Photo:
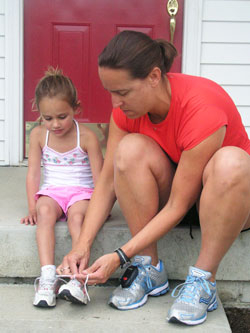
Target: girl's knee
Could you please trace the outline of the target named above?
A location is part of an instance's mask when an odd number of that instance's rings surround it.
[[[70,214],[68,217],[68,223],[69,227],[74,227],[81,226],[83,222],[84,216],[85,215],[79,212],[77,212]]]

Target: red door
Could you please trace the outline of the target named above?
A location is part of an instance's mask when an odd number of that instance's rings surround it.
[[[49,65],[57,66],[62,69],[66,75],[70,76],[77,88],[83,109],[77,118],[82,122],[101,123],[110,121],[111,103],[109,95],[102,87],[98,77],[97,68],[97,59],[99,54],[114,35],[124,29],[138,30],[148,34],[152,37],[170,39],[169,26],[169,17],[166,10],[167,0],[24,0],[24,118],[25,122],[34,121],[38,118],[37,112],[31,112],[31,102],[34,96],[34,92],[37,82]],[[176,29],[174,39],[174,43],[180,55],[182,50],[182,35],[183,0],[178,0],[179,8],[176,18]],[[176,60],[172,71],[181,72],[181,56]]]

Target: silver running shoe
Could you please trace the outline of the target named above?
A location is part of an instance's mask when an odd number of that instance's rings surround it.
[[[218,306],[216,296],[216,282],[213,283],[209,281],[212,273],[193,267],[189,267],[189,274],[186,279],[185,283],[181,284],[174,289],[172,293],[172,296],[177,298],[173,304],[168,314],[167,320],[170,322],[179,322],[183,323],[187,325],[195,325],[203,323],[207,317],[207,312],[215,310]],[[179,288],[179,290],[176,296],[174,295]]]
[[[151,265],[151,257],[147,256],[136,256],[133,264],[129,266],[121,278],[121,285],[113,291],[113,292],[108,303],[111,306],[116,308],[120,310],[125,310],[134,309],[140,307],[146,303],[148,296],[159,296],[165,294],[169,290],[169,286],[166,272],[162,261],[160,261],[160,268],[159,270],[155,267]]]

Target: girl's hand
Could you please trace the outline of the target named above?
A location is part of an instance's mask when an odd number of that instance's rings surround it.
[[[79,246],[78,248],[77,244],[63,259],[62,263],[58,266],[56,272],[60,275],[80,275],[81,273],[81,278],[80,276],[79,281],[83,283],[85,279],[83,281],[82,276],[82,274],[83,270],[87,267],[90,255],[90,250],[87,248],[83,248]]]
[[[36,225],[37,219],[37,214],[35,209],[31,211],[30,211],[28,216],[25,217],[20,220],[21,224],[30,225],[28,224],[32,225]]]
[[[108,254],[101,257],[94,262],[92,266],[85,270],[84,270],[82,274],[77,274],[76,277],[79,280],[85,280],[88,274],[89,275],[88,282],[89,285],[104,283],[108,280],[110,276],[114,273],[119,266],[120,265],[120,261],[118,255],[115,253],[111,253],[113,254]]]

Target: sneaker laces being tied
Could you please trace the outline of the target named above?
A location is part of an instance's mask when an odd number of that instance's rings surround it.
[[[74,274],[72,279],[72,275],[56,275],[57,278],[58,276],[58,278],[66,283],[68,283],[63,279],[61,277],[67,278],[71,278],[71,281],[70,282],[76,286],[80,286],[78,284],[73,281],[76,280],[75,274]],[[84,283],[83,288],[84,292],[86,295],[89,302],[90,302],[90,297],[88,293],[87,286],[88,281],[89,277],[89,274],[88,274]]]
[[[198,291],[202,288],[210,297],[212,294],[209,287],[207,280],[201,277],[191,276],[187,276],[187,280],[183,283],[174,288],[174,289],[171,295],[172,297],[176,298],[180,296],[180,300],[184,301],[185,302],[195,304],[195,299],[198,295]],[[176,291],[178,291],[177,293],[176,295]]]

